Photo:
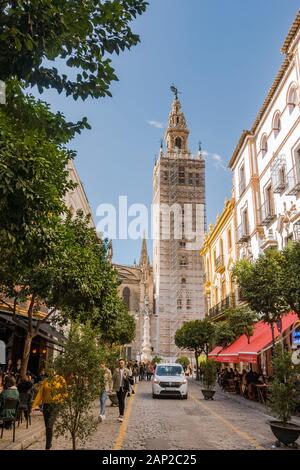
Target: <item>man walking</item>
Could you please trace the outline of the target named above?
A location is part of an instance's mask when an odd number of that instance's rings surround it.
[[[125,366],[125,362],[121,357],[118,362],[119,366],[115,370],[113,374],[113,389],[117,395],[119,407],[119,416],[118,421],[123,422],[125,407],[125,397],[129,390],[129,370]]]
[[[100,362],[100,368],[103,375],[100,393],[100,410],[99,421],[101,422],[105,420],[106,418],[105,412],[106,410],[106,403],[108,395],[109,394],[111,394],[112,390],[112,376],[111,372],[106,366],[104,362]]]

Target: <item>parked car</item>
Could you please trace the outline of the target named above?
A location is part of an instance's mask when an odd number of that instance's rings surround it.
[[[183,368],[180,364],[173,363],[169,364],[162,363],[157,365],[153,378],[152,383],[152,398],[158,398],[162,396],[176,396],[187,400],[188,394],[188,381],[185,375]]]

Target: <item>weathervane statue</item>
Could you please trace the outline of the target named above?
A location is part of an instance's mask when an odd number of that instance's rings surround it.
[[[177,87],[173,84],[172,84],[170,88],[172,92],[172,94],[173,92],[176,100],[178,99],[178,94],[181,92],[179,92]]]

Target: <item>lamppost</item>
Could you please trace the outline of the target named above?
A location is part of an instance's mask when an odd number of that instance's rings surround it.
[[[150,319],[149,304],[149,300],[147,296],[146,295],[144,301],[143,330],[143,334],[142,349],[141,360],[144,362],[150,361],[152,359],[151,354],[152,351],[150,337]]]

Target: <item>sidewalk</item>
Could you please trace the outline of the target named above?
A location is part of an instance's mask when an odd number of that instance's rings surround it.
[[[32,444],[43,437],[45,433],[44,423],[42,413],[38,412],[34,412],[31,417],[31,424],[26,430],[26,422],[23,417],[23,423],[20,423],[20,427],[16,422],[15,442],[13,444],[13,431],[4,429],[3,437],[0,441],[0,451],[5,450],[23,450],[27,448]],[[1,429],[0,434],[1,436]]]
[[[271,414],[267,406],[255,401],[249,400],[237,394],[224,391],[217,385],[216,388],[216,392],[217,396],[220,395],[224,398],[238,403],[251,409],[258,411],[267,416],[274,419]],[[293,416],[292,421],[300,426],[300,417]],[[194,379],[190,379],[192,383],[200,387],[202,383]]]

